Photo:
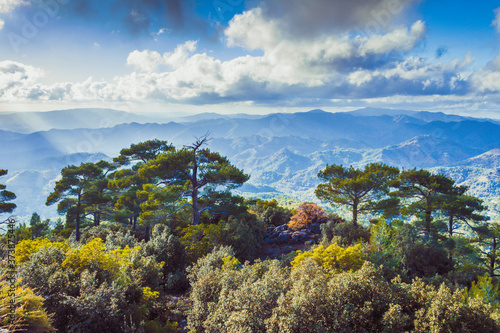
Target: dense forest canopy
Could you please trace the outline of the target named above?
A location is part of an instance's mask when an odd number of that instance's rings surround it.
[[[292,209],[281,206],[279,201],[238,197],[232,191],[250,178],[223,156],[207,148],[208,136],[203,136],[188,146],[177,148],[165,141],[152,140],[131,145],[111,161],[66,166],[46,201],[47,205],[56,205],[62,217],[54,224],[34,212],[29,224],[18,224],[11,233],[16,236],[15,263],[16,278],[10,279],[9,270],[14,265],[7,260],[0,262],[0,327],[14,331],[51,332],[290,332],[498,332],[500,328],[500,293],[498,289],[499,260],[497,250],[500,234],[499,223],[485,218],[486,206],[451,178],[419,169],[403,170],[380,163],[371,163],[360,169],[339,165],[327,165],[317,174],[322,183],[315,189],[318,200],[334,208],[346,207],[352,212],[350,220],[345,220],[315,203],[302,203]],[[16,208],[12,201],[16,196],[1,184],[0,211],[5,216]],[[7,258],[9,233],[0,237],[1,258]],[[8,321],[11,299],[14,305],[15,321]]]

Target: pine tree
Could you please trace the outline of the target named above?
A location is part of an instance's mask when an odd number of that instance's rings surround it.
[[[6,190],[6,185],[0,184],[0,214],[3,213],[11,213],[17,207],[16,204],[9,202],[16,198],[16,196],[13,192],[9,191]],[[6,175],[9,171],[2,169],[0,169],[0,177]]]
[[[358,217],[359,213],[368,213],[373,212],[379,209],[379,202],[389,191],[389,183],[397,177],[399,173],[399,169],[395,167],[391,167],[381,163],[372,163],[365,166],[364,170],[357,169],[352,166],[348,168],[341,165],[327,165],[326,168],[318,173],[318,177],[326,183],[319,184],[315,192],[316,195],[320,200],[340,205],[349,206],[352,211],[352,221],[353,225],[357,225]]]
[[[209,211],[213,213],[217,203],[200,208],[200,200],[206,197],[215,197],[219,194],[242,185],[250,177],[230,163],[226,157],[201,147],[208,143],[208,137],[204,136],[191,145],[175,150],[169,151],[146,163],[139,168],[139,176],[145,179],[156,179],[156,185],[147,187],[141,194],[148,197],[148,202],[142,206],[148,210],[157,212],[162,211],[175,211],[185,206],[192,206],[192,223],[197,226],[200,222],[200,212]],[[191,198],[190,202],[184,203],[182,198]],[[227,195],[221,195],[220,198],[227,202]]]

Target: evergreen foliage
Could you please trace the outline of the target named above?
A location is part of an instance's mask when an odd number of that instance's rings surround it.
[[[13,192],[6,190],[6,185],[0,184],[0,214],[3,213],[11,213],[16,208],[16,204],[9,202],[16,198],[16,196]],[[3,169],[0,169],[0,178],[8,173],[8,171]]]

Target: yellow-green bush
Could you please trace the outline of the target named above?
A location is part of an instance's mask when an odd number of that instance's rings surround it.
[[[184,235],[181,237],[181,241],[184,245],[186,250],[187,260],[188,263],[195,263],[199,258],[203,257],[212,251],[217,246],[222,245],[223,223],[219,224],[208,224],[190,225],[183,230]]]
[[[325,248],[321,245],[320,245],[309,251],[302,252],[301,250],[297,251],[298,255],[296,257],[291,263],[292,267],[296,268],[304,261],[311,258],[321,267],[327,272],[330,273],[349,272],[358,270],[362,266],[363,262],[362,244],[358,244],[344,248],[335,243]]]
[[[0,274],[0,328],[6,328],[11,332],[19,332],[24,331],[36,333],[49,332],[54,332],[55,330],[52,325],[52,320],[50,315],[48,315],[44,307],[44,298],[35,294],[31,288],[20,285],[20,280],[16,281],[13,286],[15,290],[11,290],[11,285],[7,279],[5,274]],[[13,315],[13,319],[11,316],[11,304],[15,309]]]
[[[15,259],[17,264],[27,261],[32,254],[38,252],[41,248],[46,247],[56,247],[60,248],[64,250],[68,250],[69,246],[65,243],[59,242],[52,242],[48,239],[44,238],[40,238],[32,240],[30,239],[21,241],[16,245],[15,252]]]

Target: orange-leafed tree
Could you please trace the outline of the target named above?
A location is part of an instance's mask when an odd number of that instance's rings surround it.
[[[300,229],[305,228],[310,225],[316,223],[325,223],[328,221],[329,217],[325,210],[317,204],[313,203],[304,203],[299,206],[296,213],[292,216],[288,225],[291,229],[296,230]]]

